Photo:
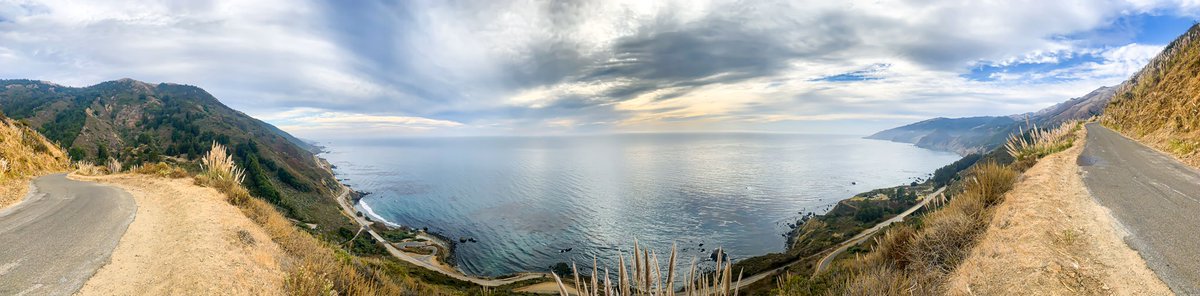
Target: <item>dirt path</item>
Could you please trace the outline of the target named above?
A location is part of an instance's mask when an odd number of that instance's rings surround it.
[[[138,205],[135,218],[112,254],[110,263],[101,268],[81,289],[79,295],[281,295],[283,274],[279,266],[283,252],[259,226],[245,216],[235,207],[226,202],[223,195],[213,189],[193,185],[192,179],[166,179],[137,175],[119,175],[102,177],[71,177],[77,179],[114,185],[129,192]]]
[[[1145,261],[1121,239],[1128,235],[1121,229],[1107,210],[1096,202],[1084,186],[1076,160],[1084,146],[1083,136],[1071,149],[1044,158],[1026,172],[997,208],[983,237],[965,260],[950,276],[946,286],[950,295],[1009,295],[1014,294],[1041,295],[1170,295],[1171,291],[1147,266]]]

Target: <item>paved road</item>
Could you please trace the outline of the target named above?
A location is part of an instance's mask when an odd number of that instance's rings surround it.
[[[134,218],[136,206],[131,196],[122,190],[113,187],[67,179],[63,173],[35,179],[28,198],[15,206],[0,211],[0,295],[69,295],[74,293],[101,267],[108,262],[112,252]]]
[[[1168,285],[1175,293],[1189,295],[1200,294],[1200,172],[1170,157],[1131,140],[1113,131],[1094,123],[1087,125],[1087,144],[1078,162],[1084,172],[1085,184],[1099,203],[1111,210],[1116,219],[1132,234],[1125,241],[1146,259],[1149,265]]]

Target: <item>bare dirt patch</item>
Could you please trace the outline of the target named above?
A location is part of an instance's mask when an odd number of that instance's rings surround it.
[[[134,198],[138,206],[136,216],[114,251],[110,263],[102,268],[87,282],[77,295],[282,295],[283,273],[279,267],[283,252],[260,227],[242,214],[239,209],[225,201],[224,195],[213,189],[195,186],[191,178],[168,179],[137,175],[119,175],[102,177],[70,176],[75,179],[111,184],[128,191]]]
[[[1144,260],[1121,240],[1127,234],[1105,208],[1096,203],[1084,185],[1076,161],[1082,150],[1085,137],[1081,135],[1073,147],[1065,151],[1048,156],[1029,169],[996,209],[985,234],[966,259],[950,276],[946,285],[949,295],[1003,295],[1018,294],[1041,295],[1171,295],[1171,291],[1147,266]]]

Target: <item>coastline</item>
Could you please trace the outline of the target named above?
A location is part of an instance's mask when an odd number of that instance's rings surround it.
[[[456,267],[455,260],[455,254],[456,242],[441,234],[404,226],[390,221],[377,214],[366,202],[362,202],[362,197],[369,193],[354,191],[351,186],[337,179],[337,175],[332,164],[317,154],[313,154],[314,161],[332,176],[338,187],[345,191],[341,194],[334,197],[345,209],[349,218],[358,222],[378,241],[384,245],[397,258],[460,280],[468,281],[487,286],[497,286],[531,278],[535,276],[540,277],[545,275],[541,273],[531,272],[520,272],[493,277],[487,277],[469,274]],[[404,242],[394,242],[386,239],[374,232],[372,225],[379,225],[375,222],[381,222],[382,226],[389,230],[400,230],[409,229],[414,235],[416,240],[423,240],[437,246],[430,246],[442,251],[446,255],[438,256],[437,251],[432,255],[428,255],[406,251],[399,247]],[[328,153],[328,149],[323,149],[320,153]],[[363,215],[356,218],[356,214]]]
[[[801,225],[797,225],[782,235],[789,238],[784,240],[785,244],[780,252],[768,253],[743,258],[734,263],[737,266],[746,268],[747,276],[758,276],[765,279],[778,267],[802,268],[806,267],[795,265],[813,256],[803,256],[798,248],[794,248],[797,232]],[[359,212],[359,219],[365,218],[372,222],[381,222],[376,225],[394,228],[408,228],[403,225],[387,219],[382,216],[367,202],[362,200],[363,192],[352,191],[350,185],[335,177],[336,183],[357,196],[344,196],[345,200],[353,210]],[[833,212],[850,212],[858,210],[854,206],[844,204],[865,192],[847,196],[827,206],[822,206],[812,209],[807,209],[793,217],[799,219],[803,217],[813,218],[818,213],[823,213],[818,216],[825,216]],[[479,279],[499,279],[510,278],[514,276],[520,277],[524,275],[537,275],[542,273],[523,272],[519,271],[508,275],[493,277],[470,275],[457,268],[447,267],[442,264],[436,268],[443,273],[449,271],[461,276]],[[844,238],[848,238],[861,231],[861,229],[848,230],[844,229],[830,229],[831,232],[849,232]],[[332,165],[319,156],[313,156],[323,163],[323,167],[329,170],[330,174],[336,176]],[[891,216],[907,209],[912,205],[903,206],[897,205],[895,211],[888,210],[887,216]],[[920,181],[922,186],[926,186],[929,178],[923,175],[916,175],[912,179]],[[391,245],[397,249],[408,249],[404,243],[390,242],[383,240],[386,244]],[[404,257],[419,257],[423,255],[405,250],[397,250],[407,255]],[[449,238],[439,237],[450,246],[455,242]],[[417,264],[428,268],[432,267],[426,264]],[[446,252],[453,256],[453,250]],[[868,193],[880,189],[872,189]],[[889,218],[884,216],[881,220]],[[428,233],[433,236],[438,234]],[[351,211],[351,215],[357,214]],[[836,245],[840,241],[831,244]],[[835,208],[846,208],[840,210]],[[820,250],[825,251],[826,247]],[[898,187],[894,186],[887,189]]]

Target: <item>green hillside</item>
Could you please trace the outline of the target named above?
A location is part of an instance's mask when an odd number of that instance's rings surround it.
[[[0,80],[0,110],[11,117],[34,127],[52,141],[64,146],[72,159],[101,163],[112,157],[129,165],[163,161],[178,163],[184,166],[195,166],[194,161],[206,152],[214,141],[232,148],[239,166],[247,169],[245,184],[255,196],[271,202],[281,208],[288,216],[303,222],[318,224],[322,233],[336,233],[339,228],[352,226],[340,213],[335,201],[336,179],[315,162],[313,147],[270,125],[227,107],[203,89],[194,86],[175,84],[150,84],[129,79],[122,79],[79,88],[32,80]]]

